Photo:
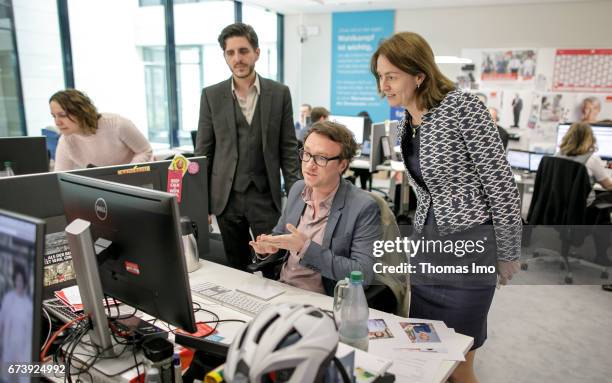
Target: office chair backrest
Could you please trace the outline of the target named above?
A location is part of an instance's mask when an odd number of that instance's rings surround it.
[[[591,188],[588,172],[584,164],[565,158],[545,156],[540,163],[536,176],[533,195],[529,209],[527,221],[529,225],[586,225],[586,201]]]
[[[392,291],[396,298],[397,304],[396,314],[402,316],[408,316],[410,302],[409,281],[409,274],[383,273],[375,273],[376,281],[385,285]],[[373,192],[369,192],[370,196],[374,199],[379,207],[381,215],[382,241],[395,241],[401,234],[393,213],[385,200],[380,196]],[[377,259],[376,262],[380,262],[384,265],[398,266],[409,261],[406,254],[402,252],[385,252],[383,256]]]

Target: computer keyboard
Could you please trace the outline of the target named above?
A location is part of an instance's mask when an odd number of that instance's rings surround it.
[[[226,288],[209,282],[208,282],[190,286],[193,292],[201,296],[218,302],[225,306],[236,310],[245,314],[253,317],[266,308],[269,304],[243,293]]]
[[[43,301],[43,306],[47,311],[47,312],[55,317],[64,323],[67,323],[79,317],[82,314],[72,311],[70,307],[64,303],[61,299],[53,298]]]

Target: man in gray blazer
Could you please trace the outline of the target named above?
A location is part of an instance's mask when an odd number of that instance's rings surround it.
[[[255,236],[270,231],[278,220],[281,210],[281,169],[287,192],[298,178],[297,142],[294,130],[290,92],[287,86],[258,76],[254,69],[260,53],[257,35],[251,26],[237,22],[224,28],[218,39],[228,66],[233,74],[230,79],[203,89],[201,97],[199,124],[196,142],[195,154],[208,156],[209,198],[210,212],[217,217],[227,258],[232,267],[244,270],[251,261],[251,250],[248,243],[251,238],[249,228]]]
[[[370,284],[374,278],[373,266],[375,262],[373,255],[374,242],[381,239],[380,209],[374,199],[367,193],[346,181],[342,177],[356,151],[357,146],[350,131],[342,125],[327,120],[314,124],[305,136],[304,148],[300,152],[304,180],[296,182],[290,192],[283,214],[271,234],[259,236],[250,243],[260,258],[276,252],[280,249],[287,250],[287,256],[282,268],[280,280],[297,287],[331,295],[336,281],[347,277],[351,271],[358,270],[364,274],[364,286]]]

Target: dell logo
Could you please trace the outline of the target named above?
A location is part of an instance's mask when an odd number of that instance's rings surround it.
[[[95,213],[98,219],[102,221],[103,221],[107,218],[108,210],[106,202],[103,198],[98,198],[95,203]]]

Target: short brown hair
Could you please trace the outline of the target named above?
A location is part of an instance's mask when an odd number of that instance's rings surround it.
[[[372,74],[376,77],[377,87],[380,93],[380,84],[377,69],[377,61],[379,56],[384,56],[389,62],[402,71],[411,75],[415,76],[421,73],[425,75],[424,80],[416,90],[416,100],[417,106],[421,109],[430,109],[438,105],[443,100],[447,93],[455,89],[454,83],[442,74],[437,66],[433,52],[431,48],[424,38],[417,34],[412,32],[400,32],[383,41],[373,55],[371,59],[370,67]]]
[[[233,37],[245,37],[254,50],[259,47],[258,42],[258,37],[253,27],[247,24],[242,23],[238,22],[227,26],[223,29],[218,38],[218,41],[223,51],[225,51],[226,43],[226,39]]]
[[[564,136],[560,145],[560,153],[567,156],[575,156],[582,155],[595,150],[596,140],[591,127],[588,123],[580,122],[572,124],[567,132]]]
[[[82,131],[87,134],[95,134],[98,125],[97,121],[101,116],[88,96],[84,93],[75,89],[65,89],[67,90],[59,91],[52,95],[48,102],[56,101],[67,114],[70,120],[77,123]]]
[[[327,118],[330,114],[328,110],[326,108],[322,107],[314,107],[311,111],[311,120],[314,124],[314,122],[318,122],[323,117]]]
[[[314,123],[304,136],[304,143],[312,133],[316,133],[325,136],[331,140],[341,145],[340,160],[344,160],[345,159],[349,161],[355,156],[357,149],[357,144],[351,131],[343,125],[335,122],[325,120]]]

